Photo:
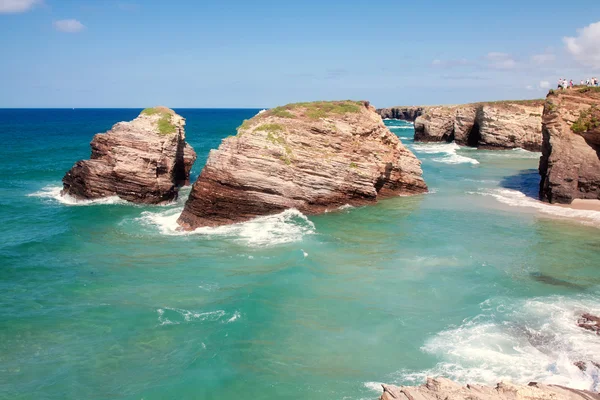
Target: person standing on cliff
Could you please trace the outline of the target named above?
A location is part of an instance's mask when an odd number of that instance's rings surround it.
[[[573,88],[574,84],[572,78],[569,83],[570,88]]]

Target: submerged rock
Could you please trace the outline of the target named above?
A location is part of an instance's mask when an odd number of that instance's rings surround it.
[[[600,335],[600,318],[589,313],[585,313],[577,322],[578,326],[587,330],[594,332],[598,335]]]
[[[534,100],[530,101],[496,102],[470,104],[454,106],[440,106],[427,108],[424,113],[415,120],[415,140],[425,142],[449,142],[454,141],[458,144],[487,149],[506,149],[521,148],[532,151],[540,151],[542,141],[541,126],[543,105],[542,101]]]
[[[429,108],[425,106],[396,106],[396,107],[377,109],[376,111],[382,118],[387,119],[396,119],[408,121],[413,122]]]
[[[556,385],[548,385],[532,382],[527,385],[516,385],[509,383],[499,383],[495,387],[480,385],[469,385],[463,386],[444,378],[428,378],[426,384],[417,387],[405,386],[382,385],[383,393],[379,400],[508,400],[600,400],[599,394],[584,390],[573,389]]]
[[[121,122],[114,125],[108,132],[95,135],[91,143],[92,153],[90,159],[79,161],[64,175],[62,195],[68,195],[80,199],[95,199],[111,196],[117,196],[128,201],[137,203],[154,204],[167,202],[176,199],[178,186],[189,183],[189,174],[196,157],[194,149],[185,142],[185,119],[164,106],[144,110],[137,118],[130,122]]]
[[[373,203],[383,197],[417,194],[427,192],[419,161],[383,123],[381,118],[367,102],[342,101],[292,104],[263,112],[238,127],[238,134],[224,139],[218,149],[211,151],[207,163],[192,190],[178,222],[184,229],[194,229],[201,226],[215,226],[245,221],[258,216],[278,213],[286,209],[294,208],[304,213],[315,214],[347,204],[358,205]]]
[[[600,199],[600,92],[595,88],[576,88],[564,91],[551,91],[546,100],[543,119],[543,143],[539,171],[541,176],[540,191],[540,199],[550,203],[570,204],[574,199]]]

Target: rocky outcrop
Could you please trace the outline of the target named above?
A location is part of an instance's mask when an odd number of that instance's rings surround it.
[[[542,155],[539,169],[541,177],[540,190],[540,199],[550,203],[570,204],[574,199],[600,199],[600,110],[600,93],[594,88],[581,88],[558,92],[552,91],[547,97],[543,115],[543,138]]]
[[[399,106],[395,107],[378,109],[375,111],[384,119],[396,119],[408,121],[412,122],[416,120],[416,118],[423,114],[428,107],[422,106]]]
[[[507,400],[600,400],[599,394],[583,390],[573,389],[556,385],[548,385],[532,382],[527,385],[516,385],[509,383],[500,383],[494,387],[479,385],[470,385],[462,386],[450,380],[443,378],[428,378],[426,384],[418,387],[383,385],[383,393],[379,400]]]
[[[111,196],[116,196],[135,203],[155,204],[169,202],[177,197],[178,186],[189,183],[189,174],[196,157],[194,150],[185,142],[184,119],[173,111],[163,106],[144,110],[137,118],[130,122],[121,122],[114,125],[108,132],[95,135],[91,143],[92,153],[90,159],[79,161],[66,174],[63,179],[63,195],[67,195],[80,199],[95,199]]]
[[[454,141],[458,144],[487,149],[504,149],[521,148],[533,151],[540,151],[542,139],[541,129],[543,102],[535,101],[526,101],[479,103],[454,106],[445,106],[431,107],[415,120],[415,140],[425,142],[449,142]]]
[[[427,191],[419,161],[383,123],[381,118],[367,102],[344,101],[340,102],[320,102],[291,104],[261,113],[239,126],[237,135],[224,139],[218,149],[211,151],[207,163],[193,188],[178,222],[183,228],[189,230],[204,226],[215,226],[245,221],[258,216],[278,213],[291,207],[308,214],[320,213],[346,204],[359,205],[373,203],[384,197],[419,194]]]

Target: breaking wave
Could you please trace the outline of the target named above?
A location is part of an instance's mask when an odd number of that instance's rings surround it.
[[[233,322],[240,317],[240,313],[236,310],[226,321],[222,318],[227,317],[227,313],[223,310],[219,310],[207,312],[197,312],[178,308],[164,307],[156,310],[158,315],[158,321],[160,325],[178,325],[182,323],[185,323],[201,321],[207,321],[214,322],[224,320],[221,322],[229,323]]]
[[[142,223],[158,228],[163,235],[204,235],[210,237],[230,238],[237,242],[254,247],[260,247],[300,241],[306,235],[315,234],[315,226],[305,215],[294,209],[290,209],[275,215],[259,217],[246,222],[217,227],[202,227],[190,232],[180,230],[177,220],[183,208],[179,207],[160,212],[148,211],[143,212],[137,220]]]
[[[60,186],[54,186],[46,186],[36,192],[26,195],[29,197],[36,197],[53,200],[65,205],[76,206],[101,205],[122,204],[128,204],[126,200],[121,199],[117,196],[113,196],[94,200],[80,200],[68,195],[61,195],[62,187]]]
[[[414,144],[412,147],[416,152],[427,154],[442,154],[441,157],[432,158],[432,161],[448,164],[464,164],[466,163],[475,165],[480,163],[475,159],[457,154],[457,152],[460,148],[460,146],[453,142],[451,143],[438,143]]]
[[[490,196],[504,204],[511,206],[529,208],[550,216],[561,218],[576,219],[591,225],[600,225],[600,211],[574,209],[545,203],[530,197],[520,191],[509,189],[492,189],[483,191],[470,193],[486,196]]]
[[[462,383],[478,383],[492,385],[504,380],[524,384],[534,381],[596,391],[600,390],[599,370],[597,364],[600,353],[600,342],[595,334],[578,327],[576,321],[584,312],[600,313],[600,299],[591,296],[575,298],[554,297],[538,298],[512,303],[506,299],[488,300],[480,304],[481,314],[463,321],[461,325],[441,332],[425,342],[422,351],[439,357],[441,361],[432,369],[417,372],[399,371],[396,379],[401,383],[420,384],[429,376],[444,376]],[[580,361],[585,363],[587,370],[581,371],[574,363]]]

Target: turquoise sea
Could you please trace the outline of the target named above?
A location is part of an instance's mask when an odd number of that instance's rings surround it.
[[[380,393],[378,383],[419,384],[429,375],[442,375],[464,382],[494,383],[503,379],[519,382],[540,381],[600,390],[597,368],[582,372],[572,362],[600,360],[599,337],[575,327],[576,318],[584,311],[600,313],[600,213],[557,208],[536,202],[538,154],[519,150],[495,152],[461,148],[453,144],[412,144],[413,126],[400,120],[385,122],[420,158],[431,194],[389,199],[368,207],[346,207],[318,216],[305,216],[294,210],[237,225],[181,234],[174,223],[190,189],[184,190],[178,203],[166,206],[135,206],[112,199],[82,204],[60,198],[61,177],[77,160],[89,157],[91,137],[117,122],[134,118],[140,109],[97,110],[0,110],[0,225],[0,399],[348,399],[376,399]],[[187,136],[199,155],[192,177],[196,179],[210,150],[258,110],[177,110],[187,121]]]

